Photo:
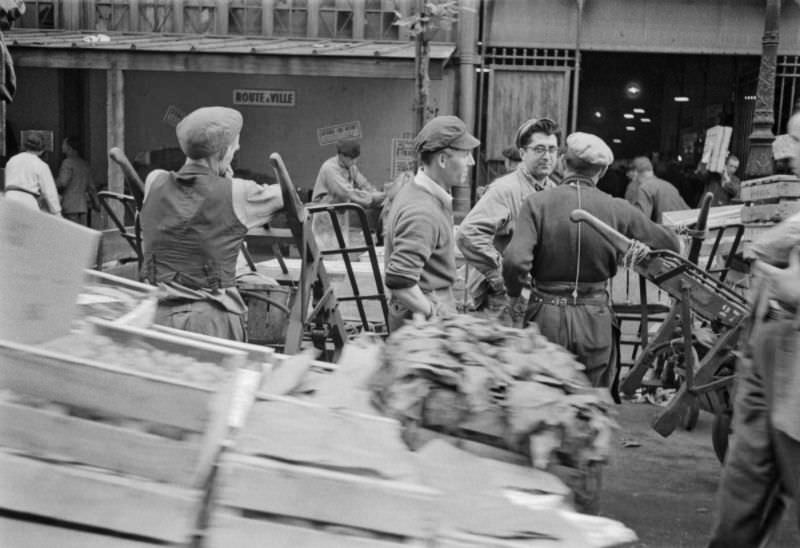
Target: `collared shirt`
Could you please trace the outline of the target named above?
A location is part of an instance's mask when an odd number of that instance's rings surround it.
[[[39,156],[31,152],[25,151],[13,156],[7,162],[5,170],[5,186],[8,191],[12,186],[36,195],[41,195],[44,199],[50,212],[56,214],[61,212],[59,197],[53,177],[49,167]],[[14,194],[23,194],[18,192],[8,192],[7,199],[18,199]]]
[[[450,195],[424,172],[420,170],[411,182],[404,183],[393,197],[387,209],[385,248],[385,283],[390,290],[408,288],[418,285],[424,293],[451,288],[456,279],[455,250],[451,199]]]
[[[352,202],[352,195],[354,191],[360,191],[373,192],[374,188],[354,164],[348,168],[340,164],[338,155],[325,161],[320,168],[314,187],[311,200],[316,203],[345,203]]]
[[[88,209],[87,205],[88,197],[87,193],[94,192],[94,186],[89,165],[86,161],[78,157],[67,157],[62,163],[59,170],[59,174],[56,183],[59,189],[63,189],[62,206],[65,213],[86,213]]]
[[[250,180],[233,178],[231,192],[234,213],[241,223],[249,229],[265,225],[284,206],[280,185],[262,185]],[[207,300],[216,302],[230,312],[242,315],[246,310],[246,306],[236,287],[213,290],[189,288],[175,282],[158,283],[161,301],[178,300]],[[210,172],[207,167],[196,165],[188,165],[181,169],[181,174],[205,174]],[[160,175],[167,172],[164,170],[154,170],[148,174],[145,183],[145,196],[146,198],[154,180]]]
[[[501,273],[502,254],[512,237],[517,217],[521,206],[527,196],[535,192],[557,186],[549,179],[542,181],[533,178],[522,163],[516,170],[497,179],[490,184],[485,193],[460,224],[456,237],[456,242],[466,261],[487,277],[499,277]]]

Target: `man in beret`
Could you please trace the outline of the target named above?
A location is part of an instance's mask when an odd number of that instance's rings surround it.
[[[614,376],[612,321],[613,317],[606,286],[617,270],[617,251],[592,229],[570,221],[570,213],[576,209],[584,209],[628,237],[638,240],[653,248],[679,251],[678,239],[669,230],[652,222],[640,211],[624,200],[610,196],[596,188],[596,183],[613,161],[613,154],[605,142],[595,135],[578,132],[566,137],[567,151],[562,159],[564,178],[558,187],[529,195],[522,204],[513,237],[503,256],[503,276],[509,297],[517,299],[530,274],[533,284],[523,323],[536,322],[543,335],[574,353],[586,369],[586,373],[594,386],[610,386]]]
[[[33,210],[40,210],[40,202],[50,213],[61,216],[61,208],[57,188],[52,174],[48,165],[40,158],[46,146],[41,136],[35,133],[27,133],[23,143],[23,151],[15,155],[8,160],[5,170],[5,193],[6,199],[19,202]]]
[[[671,183],[655,176],[652,163],[647,157],[641,156],[633,159],[633,165],[636,172],[636,179],[638,183],[633,203],[638,208],[649,218],[655,222],[661,223],[664,212],[690,209],[683,199],[675,186]]]
[[[358,169],[357,163],[361,153],[360,144],[355,141],[346,140],[337,143],[337,155],[326,160],[321,166],[313,189],[312,200],[314,204],[354,203],[364,208],[378,207],[383,203],[384,194],[376,190]],[[321,249],[339,248],[329,213],[318,213],[313,216],[312,228]],[[342,213],[337,216],[346,245],[349,243],[349,215]]]
[[[786,507],[783,495],[794,501],[794,520],[800,526],[800,395],[800,213],[796,213],[757,238],[750,247],[757,260],[750,269],[754,275],[751,326],[736,367],[736,384],[732,434],[717,495],[718,507],[709,548],[742,548],[754,546],[766,546]],[[788,141],[784,143],[795,173],[800,177],[800,111],[791,117],[787,126]]]
[[[204,107],[191,112],[177,125],[176,132],[179,144],[186,157],[184,166],[177,172],[154,170],[146,179],[144,201],[140,216],[144,260],[140,277],[161,289],[156,323],[203,334],[241,341],[245,338],[244,326],[246,306],[235,285],[236,260],[248,229],[266,224],[283,205],[279,185],[263,186],[253,181],[233,178],[231,164],[238,149],[243,120],[238,110],[222,107]]]
[[[398,328],[416,313],[428,318],[436,314],[456,312],[452,287],[456,278],[455,252],[451,187],[464,183],[474,162],[472,150],[481,143],[468,132],[464,122],[455,116],[438,116],[427,123],[415,138],[415,149],[419,157],[420,167],[414,178],[397,189],[388,207],[385,224],[385,283],[390,292],[390,331]]]
[[[549,179],[556,165],[560,133],[560,129],[556,122],[547,118],[533,118],[522,124],[515,134],[515,145],[522,159],[516,170],[493,181],[483,195],[460,224],[456,238],[456,242],[467,263],[483,281],[470,285],[473,289],[472,301],[478,309],[484,307],[493,312],[500,312],[507,304],[506,293],[503,281],[501,265],[503,252],[511,239],[520,207],[526,197],[532,193],[554,187],[555,183]],[[474,278],[471,271],[469,277]]]

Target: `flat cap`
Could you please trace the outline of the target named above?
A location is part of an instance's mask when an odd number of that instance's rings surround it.
[[[236,110],[225,107],[202,107],[190,113],[179,122],[176,128],[176,134],[181,149],[188,158],[195,159],[208,158],[224,150],[231,145],[243,127],[243,116]]]
[[[469,133],[463,121],[455,116],[437,116],[428,122],[421,130],[415,138],[415,150],[419,152],[440,150],[446,148],[451,148],[465,150],[472,150],[481,142]]]
[[[603,167],[609,166],[614,160],[613,152],[603,140],[595,135],[582,132],[576,132],[569,135],[566,140],[567,149],[565,155],[569,158],[577,159],[594,166]]]
[[[28,151],[35,152],[40,152],[44,150],[45,146],[44,141],[42,137],[39,133],[27,133],[24,140],[23,145],[24,149]]]
[[[350,140],[345,140],[337,143],[337,153],[349,158],[358,158],[361,154],[360,144],[356,141]]]

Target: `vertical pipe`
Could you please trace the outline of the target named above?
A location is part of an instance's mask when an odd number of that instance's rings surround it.
[[[578,107],[581,61],[581,41],[582,21],[583,9],[585,0],[577,0],[576,21],[575,63],[574,68],[573,88],[572,99],[571,132],[575,132],[577,127]]]
[[[772,171],[772,163],[771,144],[774,139],[772,129],[775,119],[773,110],[774,106],[775,78],[778,46],[779,42],[779,17],[781,5],[781,0],[766,0],[765,21],[764,32],[762,40],[762,51],[753,124],[753,130],[749,137],[750,145],[746,169],[747,178],[755,178],[769,175]]]
[[[478,37],[477,14],[478,0],[461,0],[458,19],[458,38],[460,83],[459,106],[459,115],[471,132],[475,132],[475,69],[477,57],[476,48]]]

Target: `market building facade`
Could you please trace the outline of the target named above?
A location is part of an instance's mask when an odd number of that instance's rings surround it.
[[[409,0],[98,0],[90,1],[28,1],[25,19],[5,37],[18,71],[19,92],[6,117],[12,134],[28,128],[53,131],[52,168],[57,167],[61,138],[77,131],[83,139],[97,181],[121,190],[122,174],[106,161],[108,149],[117,145],[142,164],[156,165],[175,153],[174,125],[181,115],[201,105],[218,104],[240,108],[246,119],[238,168],[257,175],[267,171],[267,154],[281,152],[299,188],[311,189],[318,166],[333,153],[329,144],[344,136],[363,139],[361,170],[377,184],[390,180],[408,162],[407,138],[413,134],[415,47],[407,28],[395,25],[397,14],[412,14],[418,3]],[[520,122],[534,115],[554,117],[567,131],[579,128],[605,137],[619,158],[655,153],[694,162],[707,128],[718,123],[734,127],[730,150],[746,158],[764,30],[765,0],[461,0],[458,25],[435,36],[431,56],[431,112],[459,114],[482,139],[476,178],[485,182],[500,166],[503,151]],[[800,4],[783,0],[775,86],[776,133],[782,132],[800,94]]]

